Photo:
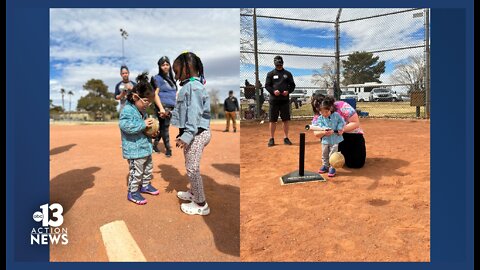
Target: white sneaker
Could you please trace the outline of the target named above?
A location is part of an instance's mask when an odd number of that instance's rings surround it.
[[[193,201],[194,196],[193,195],[190,190],[186,191],[181,191],[177,192],[177,197],[182,200],[191,201]]]
[[[191,215],[207,215],[211,212],[210,211],[208,204],[206,202],[204,206],[200,206],[195,203],[193,201],[189,203],[185,203],[181,204],[181,210],[185,213]]]

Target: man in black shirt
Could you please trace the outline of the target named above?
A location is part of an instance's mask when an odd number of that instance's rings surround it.
[[[229,92],[229,96],[224,102],[224,107],[227,124],[226,123],[226,128],[223,132],[228,132],[229,131],[230,119],[232,120],[233,126],[233,131],[236,132],[236,111],[239,111],[239,106],[237,98],[233,96],[233,92],[231,89]]]
[[[295,85],[293,77],[291,73],[283,68],[283,58],[280,56],[275,56],[274,61],[275,69],[268,73],[266,79],[265,88],[270,94],[269,102],[270,104],[270,109],[269,113],[270,117],[270,127],[271,137],[268,143],[269,148],[274,145],[274,134],[276,129],[276,125],[279,115],[282,119],[284,132],[284,144],[291,145],[292,144],[288,137],[288,132],[289,128],[288,123],[290,119],[290,111],[289,94],[293,92],[295,88]]]

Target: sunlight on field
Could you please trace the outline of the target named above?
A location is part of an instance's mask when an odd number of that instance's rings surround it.
[[[364,112],[368,112],[368,117],[395,118],[416,118],[416,107],[410,106],[410,102],[356,102],[356,109]],[[313,114],[311,106],[309,103],[303,105],[297,109],[292,105],[292,118],[299,117],[311,117]],[[248,109],[248,104],[242,104],[241,106],[243,115],[242,116],[244,119],[245,115],[244,111]],[[420,118],[425,118],[425,107],[420,107]],[[269,104],[265,103],[262,108],[266,112],[268,112]]]

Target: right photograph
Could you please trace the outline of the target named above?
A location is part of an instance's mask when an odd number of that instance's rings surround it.
[[[240,259],[246,262],[430,262],[430,62],[430,9],[420,8],[384,9],[333,8],[323,9],[274,9],[244,8],[240,11],[240,114],[242,131],[240,135]]]

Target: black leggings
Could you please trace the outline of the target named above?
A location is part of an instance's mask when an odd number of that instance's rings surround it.
[[[159,123],[159,133],[155,139],[153,144],[157,145],[162,138],[166,149],[171,149],[169,131],[170,121],[170,117],[162,118],[158,116],[158,108],[155,109]],[[169,110],[172,111],[174,107],[168,107]],[[164,108],[168,108],[165,105]]]
[[[338,151],[342,153],[345,158],[345,165],[350,168],[361,168],[364,166],[366,158],[366,151],[365,140],[363,134],[343,133],[344,140],[339,144]]]

